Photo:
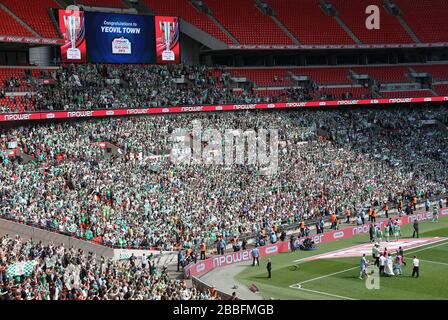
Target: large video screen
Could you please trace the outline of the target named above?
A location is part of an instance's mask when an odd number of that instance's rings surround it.
[[[180,63],[180,42],[179,19],[175,17],[137,15],[95,12],[69,11],[61,9],[59,13],[59,23],[66,42],[61,48],[62,62],[67,63],[83,63],[87,61],[98,63],[129,64],[145,64],[156,63],[163,64]]]
[[[154,17],[137,15],[86,12],[87,46],[87,51],[90,61],[97,63],[155,63],[155,44]]]

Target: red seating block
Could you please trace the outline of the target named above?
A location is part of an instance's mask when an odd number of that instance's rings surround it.
[[[122,0],[79,0],[78,2],[79,4],[83,4],[87,6],[97,7],[118,8],[127,8],[125,4],[124,4]]]
[[[145,0],[146,5],[154,12],[159,15],[177,16],[194,25],[200,29],[227,44],[233,44],[232,40],[225,35],[213,21],[209,19],[207,15],[199,11],[186,0]]]
[[[301,43],[306,45],[353,44],[355,43],[344,30],[340,26],[334,18],[326,14],[319,6],[319,0],[265,0],[273,9],[277,14],[278,19],[298,38]]]
[[[383,92],[379,93],[381,94],[383,98],[405,98],[424,97],[429,97],[434,96],[432,92],[429,90],[418,90],[416,91],[408,91],[388,92]]]
[[[356,67],[350,68],[355,72],[359,74],[368,74],[374,79],[380,82],[386,83],[403,82],[412,82],[412,80],[406,77],[406,74],[410,72],[408,67],[400,66],[383,66],[381,67]]]
[[[48,13],[48,8],[58,8],[59,6],[55,1],[51,0],[31,0],[27,1],[7,0],[2,0],[2,3],[17,15],[21,19],[31,27],[35,31],[41,35],[46,38],[58,38],[60,37],[55,27],[52,22]],[[31,34],[30,36],[35,36]]]
[[[0,35],[11,35],[16,36],[33,37],[34,35],[21,25],[16,19],[11,16],[6,12],[4,10],[0,9]]]
[[[273,21],[271,17],[263,13],[256,6],[254,0],[205,0],[206,5],[211,9],[213,15],[241,44],[248,45],[293,45],[295,44],[279,26]]]
[[[448,14],[448,1],[444,0],[420,0],[416,1],[406,0],[394,0],[394,1],[402,11],[402,15],[408,24],[422,42],[427,43],[445,42],[448,41],[448,25],[446,22],[446,18]]]
[[[329,0],[330,3],[333,4],[339,13],[339,16],[343,21],[360,40],[366,44],[383,44],[406,43],[414,43],[411,37],[401,25],[396,18],[390,14],[384,9],[382,0],[358,0],[354,1],[342,0]],[[365,9],[370,5],[377,5],[380,9],[380,30],[370,30],[366,28],[365,23],[367,16]],[[355,12],[359,14],[352,14]]]

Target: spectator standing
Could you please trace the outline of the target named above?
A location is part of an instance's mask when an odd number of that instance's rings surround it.
[[[258,247],[256,246],[252,249],[253,265],[254,267],[256,262],[258,266],[260,265],[259,260],[260,253]]]
[[[178,258],[177,265],[177,269],[178,273],[180,271],[180,267],[182,267],[182,271],[184,267],[184,257],[183,253],[181,249],[179,249],[177,257]]]
[[[271,258],[269,258],[268,261],[266,268],[267,268],[268,274],[268,278],[271,278],[272,265]]]
[[[205,260],[206,256],[206,245],[204,241],[203,241],[201,245],[201,249],[200,258],[201,260]]]
[[[414,256],[413,261],[413,266],[412,277],[416,276],[417,279],[419,276],[419,266],[420,262],[418,258],[416,257],[418,256]]]
[[[141,261],[142,267],[142,269],[146,269],[146,268],[148,261],[147,257],[144,252],[142,255]]]
[[[413,237],[412,235],[413,239],[416,235],[417,238],[419,238],[419,224],[417,219],[416,219],[413,224]]]

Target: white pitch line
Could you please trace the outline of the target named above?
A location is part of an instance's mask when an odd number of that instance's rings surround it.
[[[340,271],[333,273],[314,278],[300,282],[299,285],[306,283],[324,278],[325,278],[338,274],[347,272],[361,267],[357,266],[351,268]],[[437,247],[448,244],[448,242],[444,242],[433,246],[427,247],[417,250],[412,250],[412,249],[407,252],[409,255],[409,253],[413,254],[414,253],[419,252]],[[436,242],[444,241],[447,241],[447,239],[443,239]],[[417,248],[419,247],[415,247],[413,248]],[[395,253],[391,254],[394,255]],[[440,263],[443,264],[445,263]]]
[[[438,264],[448,266],[448,263],[440,262],[436,261],[428,260],[419,259],[420,261],[425,262],[436,264]],[[413,258],[407,257],[409,258],[404,258],[407,259],[411,260]]]
[[[444,245],[448,244],[448,242],[445,242],[443,241],[447,241],[448,239],[444,239],[433,242],[433,243],[444,242],[433,246],[432,246],[417,250],[413,251],[415,250],[410,249],[409,251],[412,251],[409,253],[413,253],[422,251],[430,249]],[[425,245],[421,245],[419,246],[413,248],[416,248],[421,247]],[[406,255],[406,252],[405,253]]]
[[[411,253],[418,252],[429,249],[447,244],[448,239],[447,238],[443,238],[438,240],[437,240],[430,243],[420,244],[408,249]],[[310,256],[300,259],[292,261],[295,262],[301,262],[316,261],[319,259],[314,260],[310,260],[308,259],[315,256]],[[443,242],[443,243],[429,247],[414,251],[413,249],[417,249],[418,248],[428,246],[429,244],[440,243],[438,242]],[[342,251],[345,249],[341,249],[339,250],[331,251],[317,255],[316,256],[329,254],[333,252],[337,252]],[[352,258],[357,256],[350,256],[347,258]],[[345,258],[342,256],[340,257],[336,257],[339,258]],[[396,253],[391,253],[392,256]],[[334,258],[328,258],[331,259],[336,259]],[[357,246],[361,246],[363,245],[359,245]],[[406,252],[404,253],[408,253],[410,252]]]
[[[317,280],[333,276],[334,275],[335,275],[356,269],[358,269],[361,267],[357,266],[355,267],[354,267],[344,270],[329,274],[318,277],[303,281],[303,282],[298,283],[299,285],[303,285],[302,284]]]
[[[302,284],[329,277],[338,274],[353,270],[359,268],[359,266],[355,267],[354,267],[333,273],[314,278],[303,281],[302,282],[291,285],[290,288],[317,293],[320,294],[331,296],[344,299],[353,300],[357,300],[352,298],[337,295],[324,292],[316,291],[317,290],[306,289],[302,287]],[[442,242],[440,241],[444,242],[433,246],[427,247],[417,250],[410,250],[406,253],[414,253],[419,252],[437,247],[448,244],[447,239],[443,239],[432,243]],[[439,264],[448,265],[448,263],[437,262],[433,261],[425,260],[420,260]],[[413,248],[417,248],[419,247],[415,247]]]
[[[304,288],[299,284],[295,284],[290,286],[290,288],[296,289],[299,290],[306,291],[323,295],[325,295],[342,299],[349,300],[356,300],[356,299],[348,297],[338,295],[320,291],[309,289]]]

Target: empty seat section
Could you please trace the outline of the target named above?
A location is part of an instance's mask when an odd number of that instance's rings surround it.
[[[396,18],[388,13],[383,6],[383,0],[329,0],[330,3],[334,5],[338,12],[341,19],[362,42],[366,44],[383,44],[406,43],[412,43],[414,42],[410,36],[401,25]],[[380,29],[375,29],[371,30],[367,29],[365,23],[368,16],[365,12],[366,8],[370,5],[377,5],[380,9]],[[359,14],[354,14],[355,11]]]
[[[267,15],[261,12],[256,6],[254,0],[204,0],[205,4],[212,10],[212,14],[241,44],[250,45],[293,45],[295,44],[279,26]]]
[[[209,19],[207,15],[199,11],[186,0],[145,0],[146,5],[155,13],[158,15],[177,16],[216,38],[221,41],[227,44],[233,44],[232,40],[224,33],[221,30],[213,21]]]
[[[339,100],[343,100],[347,99],[347,94],[350,93],[352,99],[357,99],[370,98],[372,95],[371,91],[367,88],[361,87],[344,87],[342,88],[322,88],[319,93],[319,94],[323,94],[332,95],[335,99]]]
[[[227,71],[234,77],[246,77],[257,85],[263,87],[263,86],[270,87],[278,87],[289,86],[292,84],[289,78],[289,69],[231,69]]]
[[[79,0],[78,2],[79,4],[83,4],[87,6],[97,7],[101,7],[120,8],[125,8],[127,7],[123,2],[122,0]]]
[[[413,82],[413,80],[408,78],[406,75],[410,72],[408,67],[393,66],[381,67],[355,67],[350,69],[359,74],[368,74],[374,79],[380,82],[386,83],[403,82]]]
[[[278,18],[299,40],[302,44],[309,45],[326,45],[337,44],[341,45],[354,44],[354,42],[344,30],[340,26],[335,19],[324,12],[319,5],[319,0],[265,0],[273,9],[276,13]]]
[[[402,15],[408,24],[422,42],[427,43],[445,42],[448,41],[448,24],[446,23],[448,14],[448,1],[444,0],[417,0],[413,1],[409,0],[394,0],[394,2],[401,9]]]
[[[448,84],[444,84],[436,85],[438,84],[434,85],[433,86],[433,90],[439,94],[439,95],[448,96]]]
[[[425,97],[430,97],[435,95],[429,90],[418,90],[416,91],[404,91],[384,92],[380,92],[380,93],[383,98],[404,98]]]
[[[294,70],[294,74],[301,76],[308,76],[315,82],[321,84],[351,84],[352,82],[349,77],[349,68],[302,68]]]
[[[35,36],[24,27],[14,18],[6,12],[4,10],[0,9],[0,35],[22,36],[27,37],[33,37]]]
[[[417,72],[429,73],[433,76],[433,80],[438,81],[444,81],[448,80],[448,65],[421,65],[417,66],[412,66],[412,70],[413,69]]]
[[[35,31],[45,38],[58,38],[60,37],[49,15],[48,8],[58,8],[59,6],[55,1],[51,0],[30,0],[26,1],[8,0],[2,0],[2,3],[17,15],[21,19],[31,27]]]

